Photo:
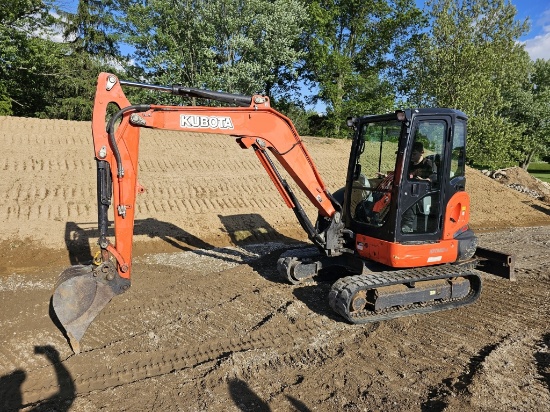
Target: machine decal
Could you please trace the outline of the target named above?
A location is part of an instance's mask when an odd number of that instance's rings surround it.
[[[182,114],[180,117],[180,128],[187,128],[228,129],[234,129],[233,123],[231,118],[226,116],[208,116],[190,115],[186,115]]]

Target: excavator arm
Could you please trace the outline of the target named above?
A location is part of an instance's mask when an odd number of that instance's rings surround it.
[[[92,125],[95,157],[97,161],[97,188],[100,258],[96,266],[74,266],[61,273],[52,298],[54,310],[65,330],[74,352],[80,352],[79,342],[88,326],[113,296],[129,289],[132,266],[132,246],[136,195],[143,190],[137,181],[140,131],[142,127],[169,130],[202,132],[233,136],[242,149],[252,148],[288,207],[292,208],[311,241],[328,256],[340,255],[344,250],[344,227],[341,221],[341,207],[327,189],[306,147],[289,119],[270,107],[269,98],[257,95],[251,97],[176,86],[161,86],[123,81],[111,74],[101,73],[98,79],[94,105]],[[178,95],[211,99],[235,104],[241,107],[210,107],[192,106],[132,105],[123,93],[122,86],[140,87]],[[289,185],[278,172],[272,156],[279,162],[327,222],[322,229],[312,224]],[[108,210],[113,205],[115,239],[114,244],[107,238]],[[109,107],[114,104],[120,109],[107,121]]]

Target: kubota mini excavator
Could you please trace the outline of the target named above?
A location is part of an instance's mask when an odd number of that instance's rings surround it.
[[[285,252],[278,261],[278,270],[285,279],[294,284],[317,275],[322,270],[344,268],[349,275],[336,281],[329,294],[329,303],[333,310],[352,323],[364,323],[457,307],[474,302],[481,292],[481,280],[476,268],[513,279],[513,257],[477,247],[477,239],[469,227],[470,200],[465,188],[466,114],[452,109],[416,109],[349,119],[348,124],[354,131],[345,187],[331,194],[325,185],[309,153],[290,120],[270,107],[269,98],[261,95],[245,96],[177,86],[160,86],[120,80],[112,74],[101,73],[98,80],[94,105],[92,127],[95,157],[97,161],[97,195],[100,257],[96,265],[70,267],[61,274],[52,297],[52,305],[75,353],[80,352],[80,341],[88,326],[111,298],[128,290],[132,268],[132,244],[136,196],[142,189],[137,180],[140,128],[151,128],[232,135],[243,149],[252,148],[287,205],[292,208],[314,247]],[[168,106],[146,104],[132,105],[125,96],[121,86],[132,86],[183,96],[216,100],[235,105],[230,107]],[[284,168],[319,211],[315,225],[310,221],[291,188],[278,171],[273,158]],[[114,206],[114,244],[107,236],[109,206]],[[424,167],[422,176],[413,171],[415,151],[422,151]],[[121,109],[107,120],[107,109],[112,103]]]

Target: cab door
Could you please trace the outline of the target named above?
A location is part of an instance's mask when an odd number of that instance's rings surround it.
[[[436,241],[441,239],[442,225],[441,215],[445,209],[445,197],[448,190],[448,163],[453,122],[452,116],[417,116],[414,121],[406,149],[398,201],[395,237],[398,242],[413,242]]]

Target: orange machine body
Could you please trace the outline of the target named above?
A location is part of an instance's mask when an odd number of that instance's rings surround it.
[[[373,260],[394,268],[407,268],[429,266],[455,262],[458,254],[458,242],[454,237],[468,229],[470,202],[469,195],[465,192],[457,192],[447,204],[443,221],[443,239],[436,243],[406,244],[391,242],[360,234],[356,234],[355,247],[357,252],[362,258]]]

